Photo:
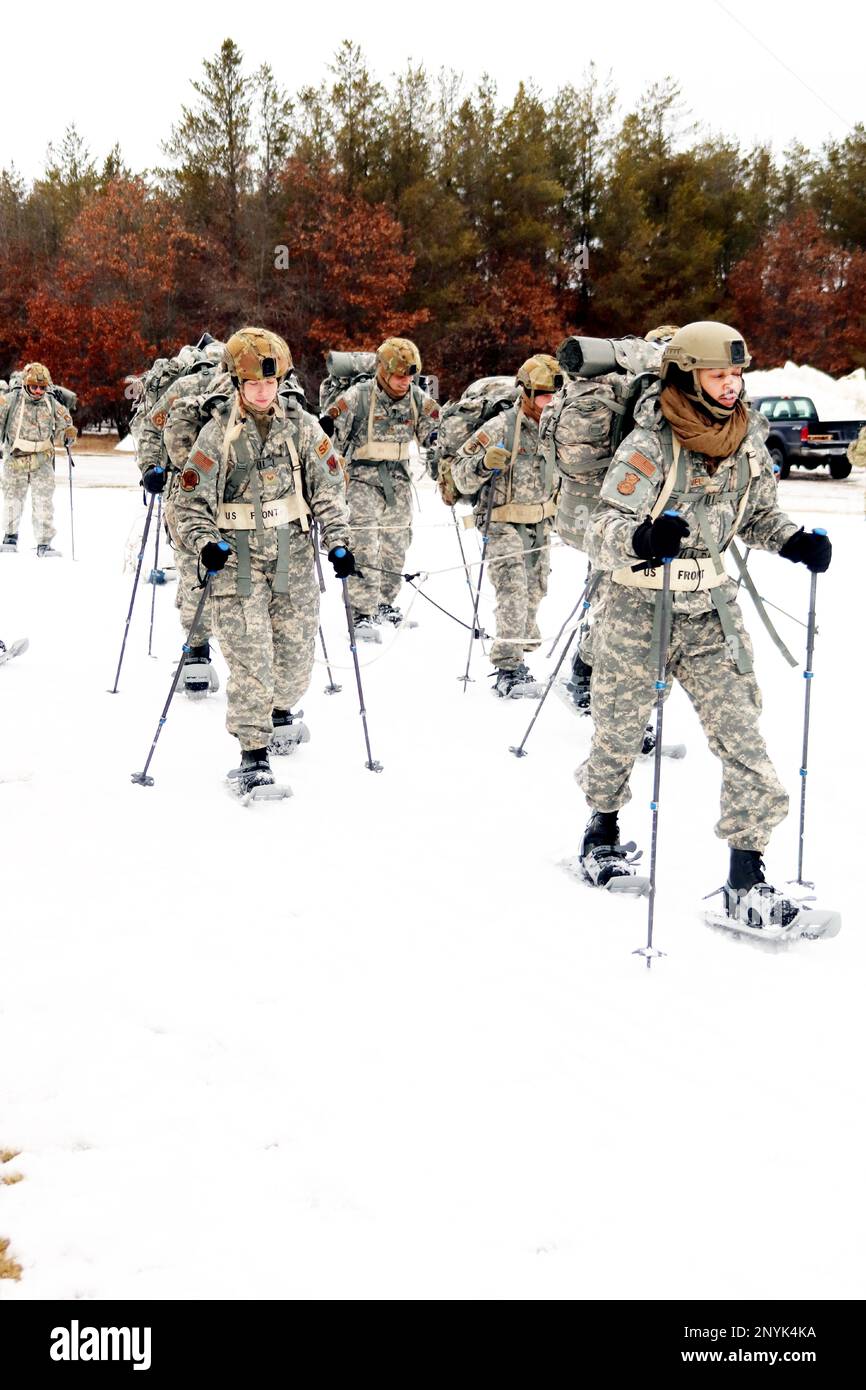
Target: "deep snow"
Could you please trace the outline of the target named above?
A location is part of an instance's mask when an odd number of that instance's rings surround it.
[[[27,522],[18,557],[0,556],[0,637],[30,636],[31,651],[0,669],[0,787],[4,856],[0,1041],[0,1147],[21,1151],[0,1173],[24,1178],[0,1189],[0,1232],[23,1267],[21,1282],[0,1281],[0,1299],[255,1297],[863,1298],[863,916],[857,850],[862,798],[863,472],[842,483],[794,472],[779,494],[797,522],[826,525],[836,546],[833,567],[820,581],[805,869],[845,921],[839,938],[773,950],[702,926],[699,899],[723,880],[726,850],[713,834],[720,773],[678,688],[667,705],[666,738],[688,743],[688,759],[663,765],[656,942],[668,954],[649,970],[632,952],[645,938],[646,906],[581,888],[559,866],[574,850],[587,812],[570,774],[588,748],[592,728],[551,697],[519,762],[509,754],[536,706],[493,698],[480,652],[464,696],[465,632],[418,598],[411,610],[420,625],[362,653],[372,746],[385,771],[368,772],[338,588],[329,578],[322,625],[342,694],[327,697],[320,663],[304,705],[313,740],[278,767],[294,798],[243,809],[222,782],[237,753],[224,728],[224,690],[201,705],[175,700],[154,759],[152,790],[130,784],[147,755],[181,639],[170,586],[156,591],[155,660],[146,656],[150,587],[140,593],[118,695],[110,695],[133,576],[122,568],[128,533],[142,518],[133,462],[80,457],[75,476],[76,564],[69,559],[66,466],[58,460],[59,561],[36,561]],[[793,806],[769,847],[769,872],[778,881],[795,872],[804,679],[778,658],[745,599],[765,700],[764,729]],[[409,569],[455,567],[459,559],[451,522],[430,485],[423,485]],[[762,594],[805,619],[810,577],[804,568],[758,553],[750,562]],[[557,548],[541,628],[552,636],[582,586],[583,557]],[[647,847],[652,764],[638,765],[622,829]],[[456,571],[429,580],[430,595],[467,618],[466,580]],[[805,631],[778,617],[784,637],[802,655]]]

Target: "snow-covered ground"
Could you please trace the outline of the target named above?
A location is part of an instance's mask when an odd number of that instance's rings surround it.
[[[865,1295],[863,916],[858,854],[863,785],[863,472],[842,483],[796,472],[779,490],[795,520],[827,526],[836,548],[831,572],[820,580],[805,865],[824,903],[844,913],[840,937],[773,950],[702,926],[699,899],[723,881],[727,851],[713,835],[720,773],[678,688],[667,705],[666,738],[688,743],[688,759],[663,766],[656,942],[667,954],[650,969],[632,953],[645,939],[646,905],[581,888],[559,865],[576,850],[586,811],[571,772],[586,754],[592,728],[551,697],[520,761],[510,755],[536,706],[493,699],[480,651],[464,695],[465,631],[405,590],[417,626],[362,652],[371,741],[384,772],[368,772],[338,589],[329,579],[322,621],[341,694],[326,697],[321,663],[303,704],[313,740],[277,769],[294,798],[243,809],[222,781],[238,755],[224,727],[224,690],[201,705],[175,700],[155,755],[151,790],[131,784],[150,747],[181,639],[170,586],[157,589],[154,658],[147,657],[150,587],[139,595],[118,695],[112,686],[132,583],[123,557],[142,512],[132,460],[79,458],[75,474],[76,563],[70,561],[65,466],[58,460],[59,561],[36,561],[27,519],[18,557],[0,556],[0,637],[30,636],[31,651],[0,669],[0,790],[4,861],[0,988],[0,1148],[21,1151],[0,1173],[24,1180],[0,1187],[0,1233],[23,1268],[21,1282],[0,1281],[0,1299],[255,1297],[861,1298]],[[793,806],[769,847],[768,868],[777,881],[795,873],[804,679],[780,661],[745,599],[765,700],[764,729]],[[429,594],[466,618],[470,604],[448,513],[425,484],[408,567],[430,570]],[[804,568],[758,553],[750,563],[762,594],[805,619],[810,577]],[[542,630],[553,636],[582,586],[582,557],[557,548]],[[622,829],[647,847],[652,765],[638,765]],[[783,635],[802,654],[804,629],[778,616]]]

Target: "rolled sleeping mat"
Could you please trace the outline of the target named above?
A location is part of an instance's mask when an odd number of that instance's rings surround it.
[[[327,373],[333,378],[347,378],[364,374],[372,374],[376,372],[377,360],[375,352],[339,352],[331,351],[326,355],[325,362]]]

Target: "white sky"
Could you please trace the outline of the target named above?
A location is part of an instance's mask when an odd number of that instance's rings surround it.
[[[591,9],[566,0],[553,21],[544,23],[552,7],[482,5],[445,0],[413,6],[332,0],[315,12],[252,5],[248,24],[235,0],[214,0],[206,7],[156,1],[130,8],[85,0],[73,6],[45,0],[39,7],[39,31],[52,37],[37,47],[35,65],[27,61],[25,48],[13,40],[17,61],[4,67],[2,82],[5,113],[0,158],[30,179],[42,172],[47,144],[73,120],[98,161],[118,139],[127,163],[137,170],[162,162],[160,143],[193,93],[188,83],[228,35],[243,49],[250,72],[266,59],[291,93],[304,84],[328,83],[327,63],[343,37],[361,42],[375,75],[385,81],[411,57],[435,73],[443,65],[463,73],[469,88],[485,69],[496,78],[502,98],[511,98],[520,79],[534,78],[547,95],[569,80],[577,83],[591,58],[604,72],[613,67],[623,106],[632,105],[646,86],[670,73],[679,83],[692,117],[747,144],[769,139],[779,152],[795,137],[816,150],[828,136],[841,139],[855,122],[866,119],[863,55],[866,50],[866,9],[861,0],[828,0],[819,8],[803,0],[697,0],[667,7],[666,21],[658,19],[659,7],[630,0]],[[21,9],[9,23],[12,33],[21,22]]]

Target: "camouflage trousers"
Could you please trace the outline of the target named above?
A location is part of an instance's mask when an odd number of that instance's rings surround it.
[[[174,551],[174,560],[178,578],[175,605],[180,614],[180,620],[185,635],[189,632],[200,597],[198,556],[182,546],[177,535],[173,502],[169,500],[164,504],[163,515],[164,523]],[[200,645],[209,640],[213,633],[212,600],[208,599],[204,606],[194,640],[194,645]]]
[[[309,685],[314,659],[314,644],[318,626],[319,591],[309,539],[298,534],[293,540],[289,566],[289,594],[274,593],[275,564],[251,564],[251,593],[247,598],[228,591],[237,584],[235,566],[222,571],[213,582],[217,590],[211,598],[214,631],[229,669],[227,688],[227,731],[238,738],[243,751],[266,747],[273,731],[272,709],[293,709]]]
[[[411,540],[412,500],[410,485],[407,479],[392,472],[394,503],[389,506],[379,485],[350,474],[347,497],[350,514],[350,543],[358,569],[363,572],[363,578],[351,577],[348,582],[349,597],[354,611],[375,616],[380,602],[393,603],[398,596],[402,585],[401,575]]]
[[[547,591],[550,562],[549,558],[550,521],[525,526],[508,523],[491,523],[485,559],[487,572],[494,587],[496,598],[495,618],[497,635],[490,652],[491,662],[496,668],[513,670],[522,663],[524,653],[537,649],[541,639],[536,617],[539,606]]]
[[[754,673],[739,674],[715,610],[709,612],[674,615],[667,667],[668,688],[675,677],[691,700],[713,752],[722,762],[721,814],[715,828],[716,834],[737,849],[763,850],[773,829],[787,814],[788,798],[770,761],[759,727],[761,696]],[[574,774],[593,811],[613,812],[630,801],[629,778],[655,698],[656,665],[651,652],[654,606],[628,589],[610,582],[602,626],[597,629],[591,693],[594,734],[589,757]],[[751,653],[751,644],[738,607],[731,604],[738,640]]]
[[[52,541],[56,533],[53,521],[53,508],[55,484],[54,456],[53,448],[50,454],[42,453],[25,456],[14,460],[7,458],[3,467],[4,513],[4,534],[17,534],[28,488],[32,489],[31,501],[33,530],[37,544],[46,544]]]

